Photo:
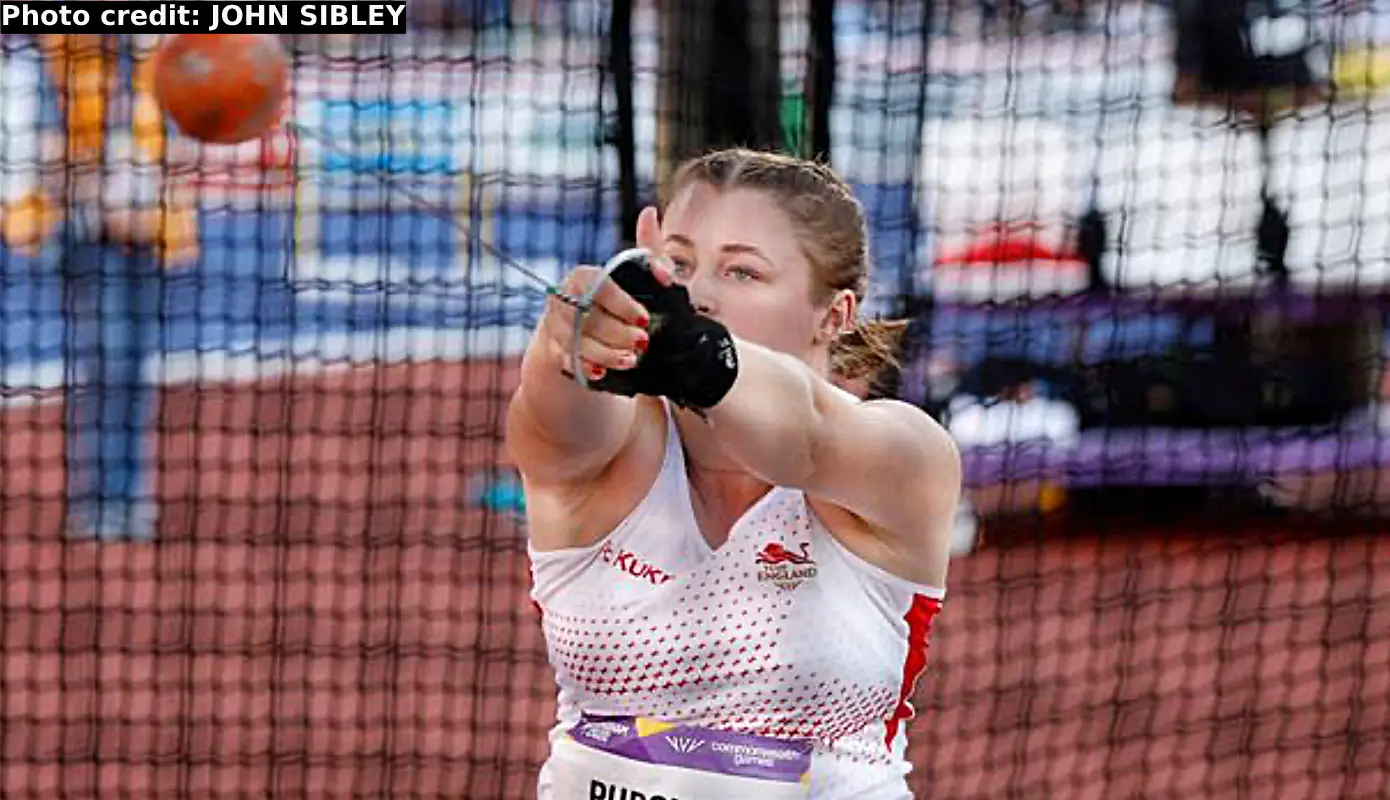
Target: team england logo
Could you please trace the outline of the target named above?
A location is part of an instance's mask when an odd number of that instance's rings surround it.
[[[799,545],[799,553],[788,550],[780,542],[770,542],[756,555],[759,582],[770,582],[784,590],[794,590],[806,581],[815,577],[817,573],[815,562],[809,554],[809,544],[803,541]]]

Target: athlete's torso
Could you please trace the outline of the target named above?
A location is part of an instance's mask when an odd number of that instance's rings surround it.
[[[532,554],[534,590],[559,688],[559,721],[552,739],[578,722],[580,713],[639,716],[736,732],[815,742],[810,784],[812,798],[907,798],[904,723],[912,711],[906,700],[926,661],[927,635],[944,592],[894,577],[849,553],[833,538],[798,491],[774,488],[747,512],[716,551],[707,544],[695,522],[684,459],[675,425],[668,422],[666,450],[659,476],[646,498],[607,538],[589,548]],[[546,772],[542,773],[541,798],[548,797]]]

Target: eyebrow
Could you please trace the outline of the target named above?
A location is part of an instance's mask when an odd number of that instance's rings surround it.
[[[752,245],[740,243],[731,243],[724,245],[721,249],[726,252],[738,253],[752,255],[770,264],[773,262],[758,248]],[[669,234],[666,238],[670,241],[680,245],[693,248],[695,246],[693,241],[687,237],[680,234]]]

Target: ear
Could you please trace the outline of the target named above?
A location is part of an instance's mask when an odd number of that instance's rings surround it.
[[[823,316],[817,331],[817,343],[824,343],[833,341],[846,331],[851,329],[856,318],[857,301],[852,290],[844,289],[836,292]]]

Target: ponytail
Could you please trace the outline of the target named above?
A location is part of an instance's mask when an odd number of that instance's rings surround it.
[[[834,377],[845,382],[866,379],[872,384],[878,382],[886,372],[899,366],[898,355],[909,324],[907,320],[873,320],[856,323],[854,328],[841,334],[830,346],[831,371]]]

